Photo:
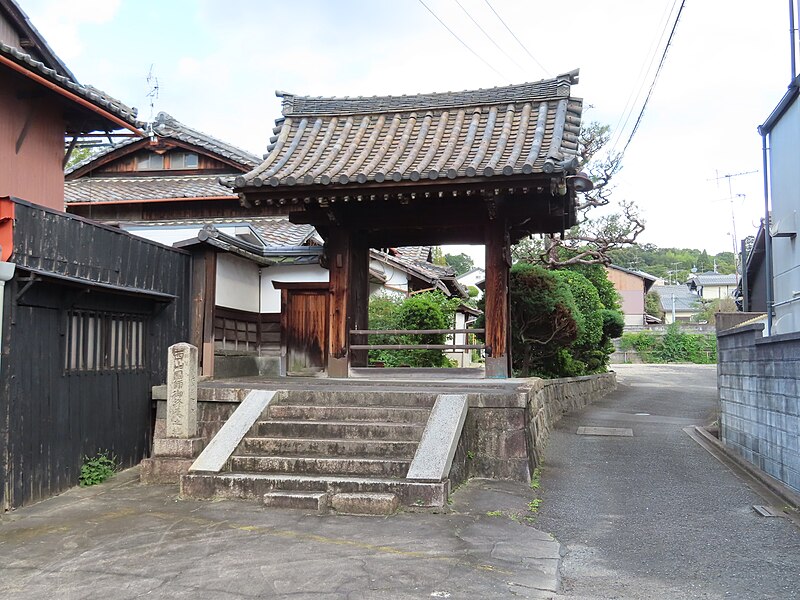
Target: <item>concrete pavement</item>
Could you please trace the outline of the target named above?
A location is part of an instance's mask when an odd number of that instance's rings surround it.
[[[535,527],[551,532],[566,548],[562,571],[562,597],[573,599],[742,599],[800,599],[800,532],[788,519],[759,517],[751,506],[765,503],[744,481],[708,453],[682,430],[689,425],[706,425],[716,418],[716,371],[714,366],[674,365],[615,365],[620,389],[580,412],[563,418],[549,440],[542,478],[543,501]],[[575,435],[580,426],[632,429],[633,437]]]
[[[161,598],[224,599],[264,598],[337,599],[497,598],[501,597],[550,598],[557,585],[560,544],[525,522],[533,492],[524,484],[474,480],[454,493],[450,514],[402,513],[387,518],[320,515],[295,510],[267,509],[250,502],[178,500],[176,486],[141,486],[133,469],[96,488],[75,489],[37,505],[14,511],[0,520],[0,597],[11,599]]]

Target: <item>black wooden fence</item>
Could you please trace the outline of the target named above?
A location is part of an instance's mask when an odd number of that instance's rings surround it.
[[[2,387],[0,391],[0,510],[35,502],[76,485],[84,457],[105,451],[115,454],[122,466],[132,466],[148,455],[152,437],[151,386],[165,381],[167,346],[189,338],[190,255],[135,237],[120,230],[12,199],[14,206],[13,254],[9,260],[17,265],[14,278],[6,285],[2,337]]]

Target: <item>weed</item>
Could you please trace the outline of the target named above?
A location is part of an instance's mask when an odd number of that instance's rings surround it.
[[[475,458],[475,454],[474,452],[470,450],[471,451],[467,451],[466,455],[468,460],[472,460]]]
[[[541,473],[540,468],[536,467],[534,470],[531,477],[531,481],[530,485],[531,489],[536,490],[540,489],[541,483]]]
[[[99,484],[110,478],[118,469],[117,457],[105,451],[99,453],[93,457],[84,456],[84,461],[80,469],[79,480],[79,485],[83,487]]]
[[[499,517],[503,515],[503,512],[500,510],[497,510],[493,511],[488,511],[485,516],[494,517]]]
[[[542,502],[542,500],[538,498],[535,498],[529,502],[528,505],[529,511],[533,513],[537,513]]]

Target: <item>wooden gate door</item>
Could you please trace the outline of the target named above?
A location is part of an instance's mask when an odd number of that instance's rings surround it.
[[[328,289],[282,289],[282,297],[284,306],[282,311],[283,329],[284,334],[283,341],[286,360],[286,374],[296,376],[314,376],[324,372],[327,364],[328,300]]]

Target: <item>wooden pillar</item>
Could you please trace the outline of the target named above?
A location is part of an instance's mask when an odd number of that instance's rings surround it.
[[[190,343],[198,348],[202,376],[213,377],[214,369],[214,311],[216,296],[216,251],[209,248],[204,248],[193,253],[192,260],[192,283],[191,298],[192,298]]]
[[[366,244],[364,235],[356,233],[351,243],[351,258],[352,256],[350,283],[350,316],[348,328],[352,330],[357,329],[368,329],[369,283],[369,249]],[[368,367],[368,350],[350,350],[350,365],[357,367]],[[370,342],[365,335],[358,339],[352,343],[365,344]]]
[[[486,358],[485,369],[487,378],[508,378],[511,373],[511,356],[509,338],[509,296],[508,292],[510,261],[510,247],[505,226],[504,220],[496,218],[487,223],[485,231],[485,257],[486,267],[485,298]]]
[[[326,249],[329,272],[329,294],[328,377],[349,377],[349,334],[351,295],[350,289],[352,258],[352,235],[350,231],[340,227],[332,228],[326,243]]]

